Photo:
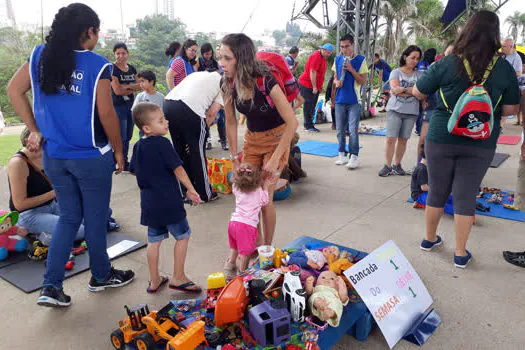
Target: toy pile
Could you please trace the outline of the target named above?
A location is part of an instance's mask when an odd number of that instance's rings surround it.
[[[505,192],[498,188],[480,187],[479,192],[476,198],[485,199],[489,203],[497,205],[502,205],[504,209],[515,210],[520,210],[514,206],[514,192]]]
[[[126,308],[128,317],[119,322],[119,329],[112,332],[111,341],[115,349],[124,349],[126,344],[133,344],[139,349],[156,349],[160,345],[172,350],[189,349],[303,349],[312,350],[319,349],[317,342],[319,334],[329,327],[337,327],[345,304],[359,301],[356,291],[349,290],[350,284],[341,273],[356,262],[350,254],[333,246],[284,250],[271,248],[272,256],[260,254],[259,260],[242,275],[232,276],[229,281],[221,271],[208,275],[206,296],[199,299],[172,301],[158,312],[149,312],[147,306],[140,305],[132,309]]]

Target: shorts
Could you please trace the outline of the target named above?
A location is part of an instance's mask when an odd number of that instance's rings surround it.
[[[427,110],[422,111],[423,115],[422,121],[428,123],[430,123],[430,120],[434,111],[433,109],[427,109]]]
[[[229,221],[228,232],[229,245],[231,249],[238,250],[239,254],[246,256],[251,255],[255,250],[255,245],[258,234],[257,227],[252,226],[245,223],[234,221]]]
[[[174,224],[170,224],[166,226],[156,227],[155,228],[150,226],[148,228],[148,243],[155,243],[169,238],[168,232],[172,234],[172,235],[177,241],[187,239],[191,234],[191,230],[188,223],[187,218],[183,218],[178,222]]]
[[[396,138],[409,139],[411,135],[413,128],[417,118],[417,115],[405,114],[389,110],[387,113],[386,134],[387,137]]]
[[[255,132],[247,131],[244,138],[243,153],[243,162],[251,164],[252,166],[260,168],[270,160],[279,144],[287,126],[284,124],[272,129],[260,132]],[[280,172],[288,163],[289,151],[289,147],[286,147],[286,150],[279,160],[278,169]]]

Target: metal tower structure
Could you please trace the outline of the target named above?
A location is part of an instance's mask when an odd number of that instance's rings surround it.
[[[318,27],[327,30],[337,30],[337,39],[336,52],[339,53],[339,38],[345,34],[349,33],[354,37],[355,43],[355,52],[360,54],[366,57],[369,64],[373,63],[379,17],[379,12],[380,0],[304,0],[305,3],[298,14],[292,14],[292,20],[301,19],[310,21]],[[362,109],[362,116],[366,118],[370,116],[370,107],[372,95],[372,82],[375,74],[375,70],[371,69],[365,86],[363,86],[361,103]],[[321,6],[322,12],[322,20],[316,19],[312,13],[319,6]],[[328,13],[333,13],[334,11],[329,12],[329,8],[337,11],[337,18],[332,21]]]
[[[465,16],[468,18],[474,13],[479,10],[485,8],[489,5],[494,12],[498,11],[502,6],[506,4],[509,0],[460,0],[451,1],[449,0],[447,4],[443,15],[441,20],[446,26],[442,33],[444,33],[448,30],[460,19]]]

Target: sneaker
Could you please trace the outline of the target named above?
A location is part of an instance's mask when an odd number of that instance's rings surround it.
[[[407,175],[407,172],[402,168],[400,164],[396,164],[392,166],[392,174],[395,175],[403,176]]]
[[[336,165],[343,165],[347,163],[348,161],[348,159],[346,157],[344,152],[339,152],[339,158],[335,162]]]
[[[212,194],[208,201],[209,202],[215,201],[215,200],[219,199],[219,197],[217,193],[213,191],[212,190]]]
[[[420,249],[424,250],[425,251],[430,251],[435,247],[443,244],[441,237],[438,234],[437,236],[437,240],[434,242],[433,242],[426,240],[426,239],[421,242]]]
[[[120,227],[120,225],[113,219],[109,219],[107,225],[107,230],[108,232],[112,232],[119,231]]]
[[[503,254],[504,259],[509,263],[519,267],[525,268],[525,252],[514,252],[504,251]]]
[[[467,250],[466,249],[467,256],[458,256],[454,255],[454,265],[459,268],[465,268],[472,258],[472,257],[471,253]]]
[[[57,289],[52,286],[44,286],[36,303],[41,306],[52,307],[66,307],[70,306],[71,302],[71,298],[63,292],[63,289]]]
[[[226,141],[225,141],[221,142],[221,144],[222,150],[226,151],[229,150],[229,147]]]
[[[314,127],[310,127],[312,128],[305,129],[305,131],[312,133],[320,133],[320,130]]]
[[[358,156],[356,155],[351,155],[348,164],[346,166],[347,168],[352,170],[357,168],[359,165]]]
[[[418,209],[425,209],[426,207],[426,205],[424,204],[422,204],[416,201],[417,202],[414,202],[413,208]]]
[[[392,168],[386,165],[384,165],[384,167],[379,171],[378,175],[381,177],[386,177],[392,175],[393,175]]]
[[[129,270],[117,270],[112,267],[107,277],[102,281],[98,281],[92,276],[88,285],[88,290],[92,292],[97,292],[105,290],[107,288],[116,288],[124,286],[128,284],[133,280],[135,275],[133,271]]]
[[[212,148],[212,143],[211,142],[207,142],[206,145],[206,150],[211,150]]]

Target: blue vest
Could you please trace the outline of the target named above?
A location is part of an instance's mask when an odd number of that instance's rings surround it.
[[[193,66],[181,56],[177,56],[176,59],[180,58],[181,59],[183,60],[185,67],[186,76],[187,76],[195,72],[194,67],[195,66]]]
[[[346,71],[344,77],[343,86],[337,90],[335,102],[337,104],[356,104],[360,103],[357,94],[355,84],[355,79],[350,72]],[[340,55],[335,58],[335,64],[337,75],[337,77],[341,77],[343,71],[344,57],[343,55]],[[361,55],[356,55],[350,62],[353,67],[358,73],[365,58],[365,57]],[[360,85],[358,88],[361,89]]]
[[[109,151],[111,147],[98,119],[95,103],[97,84],[102,73],[108,66],[112,69],[112,65],[103,57],[90,51],[75,51],[75,58],[76,68],[72,74],[70,91],[69,95],[63,86],[57,93],[50,95],[45,94],[40,88],[39,65],[41,55],[45,45],[38,45],[34,50],[30,59],[30,73],[33,96],[33,110],[36,122],[45,140],[43,145],[45,153],[54,158],[90,158],[99,157]]]

